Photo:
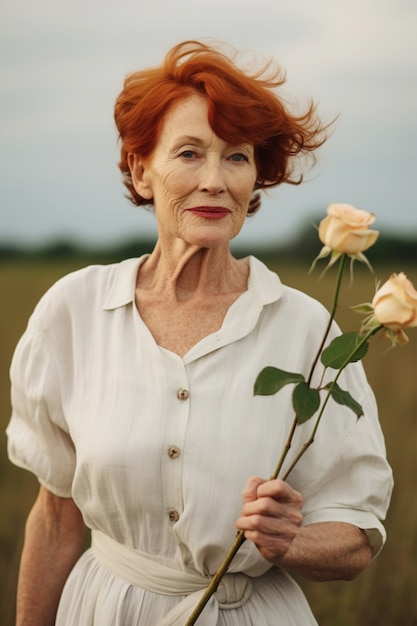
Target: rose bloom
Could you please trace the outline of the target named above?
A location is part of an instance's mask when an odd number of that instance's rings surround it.
[[[374,310],[374,314],[380,324],[393,331],[397,331],[404,328],[417,327],[417,292],[413,285],[403,272],[399,274],[392,274],[388,281],[376,292],[372,302],[372,306]]]
[[[375,215],[366,211],[357,209],[351,205],[347,204],[331,204],[327,210],[328,215],[320,222],[318,234],[320,239],[325,246],[340,253],[355,256],[366,250],[374,244],[379,235],[378,231],[370,230],[369,227],[376,219]]]

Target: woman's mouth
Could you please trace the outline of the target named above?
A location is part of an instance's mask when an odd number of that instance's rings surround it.
[[[214,206],[200,206],[196,207],[191,207],[188,211],[200,217],[207,219],[211,219],[213,220],[220,219],[230,214],[230,210],[224,207]]]

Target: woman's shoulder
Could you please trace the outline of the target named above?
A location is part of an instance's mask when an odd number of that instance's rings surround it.
[[[140,258],[131,258],[109,264],[92,264],[73,271],[59,278],[51,288],[59,288],[65,286],[69,286],[73,285],[78,287],[85,284],[99,285],[108,280],[112,280],[115,276],[126,273],[134,267],[138,266]]]
[[[324,314],[328,315],[328,312],[325,306],[318,300],[314,297],[299,289],[289,285],[285,285],[285,295],[289,304],[298,308],[306,313],[310,313],[314,311],[314,313],[319,315]]]
[[[323,316],[328,317],[329,313],[321,302],[299,289],[289,285],[282,281],[279,273],[271,269],[261,261],[255,257],[250,257],[251,271],[252,278],[255,288],[265,294],[265,304],[271,304],[273,309],[286,310],[289,314],[309,318],[314,317],[322,318]]]
[[[127,285],[131,283],[133,292],[137,269],[140,259],[132,258],[117,263],[109,264],[96,264],[87,266],[69,273],[60,278],[47,290],[38,303],[34,312],[34,317],[41,318],[45,316],[49,317],[79,310],[84,310],[88,307],[94,309],[98,306],[103,308],[107,296],[114,286],[122,281]]]

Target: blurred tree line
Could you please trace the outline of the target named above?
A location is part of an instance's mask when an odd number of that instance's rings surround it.
[[[155,242],[153,238],[146,238],[138,236],[109,246],[96,247],[82,246],[71,240],[58,240],[36,247],[3,243],[0,240],[0,261],[20,260],[24,261],[33,260],[68,260],[81,258],[87,263],[110,263],[148,253],[153,249]],[[292,237],[285,241],[281,239],[263,244],[256,241],[253,246],[237,242],[232,244],[233,253],[238,257],[253,254],[267,263],[283,260],[287,262],[294,261],[301,263],[311,264],[311,260],[317,255],[322,246],[318,238],[316,229],[308,223],[305,228]],[[405,235],[393,235],[387,232],[380,231],[378,244],[365,253],[371,264],[378,264],[395,261],[400,263],[409,264],[417,263],[417,229],[416,232]]]

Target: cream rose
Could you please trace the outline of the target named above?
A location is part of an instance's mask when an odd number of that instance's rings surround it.
[[[357,209],[349,204],[331,204],[327,210],[328,215],[320,222],[318,233],[320,239],[324,245],[333,250],[340,253],[355,256],[366,250],[374,244],[379,235],[378,231],[370,230],[369,227],[376,219],[375,215],[366,211]]]
[[[399,274],[392,274],[388,281],[376,292],[372,302],[372,306],[374,310],[374,314],[380,324],[391,330],[395,331],[406,328],[417,327],[417,292],[413,285],[403,272]]]

